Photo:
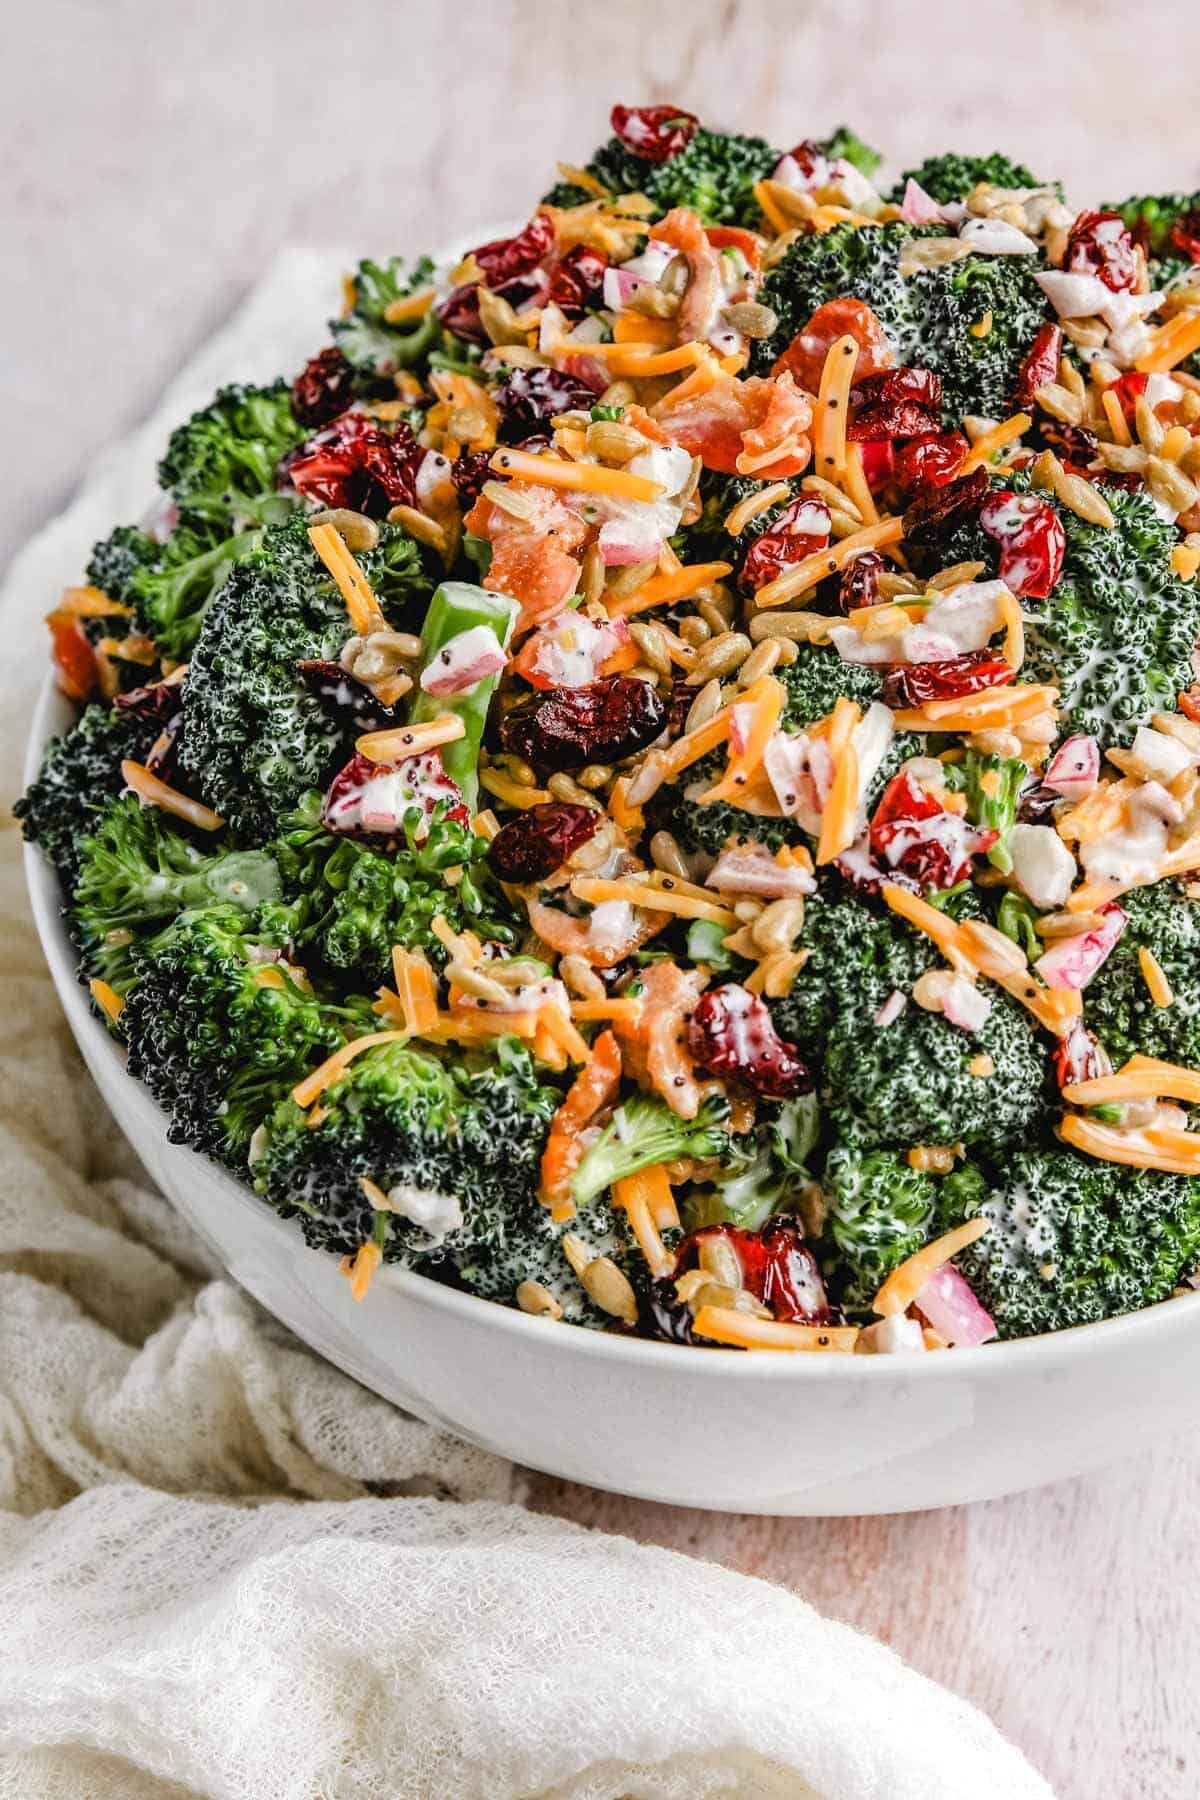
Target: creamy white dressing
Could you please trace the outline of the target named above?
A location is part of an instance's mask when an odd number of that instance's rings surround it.
[[[424,1190],[407,1183],[398,1183],[387,1191],[390,1209],[397,1214],[408,1219],[427,1235],[433,1244],[439,1244],[452,1233],[460,1229],[463,1223],[462,1207],[457,1198],[434,1190]]]

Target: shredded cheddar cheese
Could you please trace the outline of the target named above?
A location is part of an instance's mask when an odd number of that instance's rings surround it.
[[[887,1278],[872,1301],[872,1311],[885,1317],[904,1313],[914,1302],[930,1276],[964,1250],[984,1236],[991,1228],[990,1220],[982,1217],[976,1217],[942,1235],[902,1262]]]
[[[354,632],[362,637],[384,623],[382,613],[369,582],[335,526],[327,523],[309,527],[309,540],[343,596]]]
[[[859,1334],[857,1327],[814,1326],[764,1319],[731,1307],[704,1305],[697,1311],[693,1324],[696,1335],[724,1345],[754,1351],[762,1350],[847,1353],[853,1351]]]
[[[203,831],[212,832],[222,829],[225,822],[221,815],[170,786],[141,764],[126,758],[121,764],[121,773],[126,786],[145,804],[154,806],[183,819]]]
[[[987,462],[1001,450],[1019,440],[1030,428],[1033,422],[1032,415],[1024,412],[1019,412],[985,432],[976,440],[957,472],[958,479]]]
[[[868,549],[882,549],[899,544],[903,536],[903,520],[899,517],[888,517],[849,535],[827,549],[815,552],[776,577],[757,591],[755,601],[760,610],[780,606],[816,585],[827,576],[838,572],[857,555]]]

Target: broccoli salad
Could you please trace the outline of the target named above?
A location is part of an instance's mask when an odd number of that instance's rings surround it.
[[[536,1315],[696,1347],[917,1354],[1052,1331],[1131,1311],[1195,1286],[1200,1247],[1200,741],[1200,194],[1138,197],[1089,211],[1007,156],[936,156],[886,186],[877,154],[848,129],[783,150],[662,106],[613,108],[611,139],[560,177],[516,235],[478,245],[451,268],[397,258],[358,265],[326,344],[290,382],[226,388],[169,439],[147,517],[115,528],[48,616],[58,685],[80,710],[18,806],[25,832],[58,870],[83,983],[180,1142],[215,1158],[323,1251],[361,1300],[386,1262]]]

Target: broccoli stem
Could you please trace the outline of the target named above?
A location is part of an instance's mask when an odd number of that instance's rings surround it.
[[[571,1195],[578,1206],[585,1206],[617,1181],[649,1166],[688,1157],[704,1160],[728,1155],[731,1141],[726,1128],[727,1111],[721,1102],[708,1102],[693,1121],[683,1120],[660,1101],[638,1094],[623,1105],[587,1151],[574,1176]]]
[[[481,624],[492,630],[502,649],[506,649],[520,606],[506,595],[494,594],[470,583],[450,581],[442,583],[433,595],[422,630],[422,670],[426,669],[451,639]],[[417,725],[452,712],[463,719],[465,736],[442,747],[442,760],[447,773],[458,785],[468,806],[474,811],[478,795],[477,766],[483,731],[497,680],[495,675],[486,677],[462,695],[433,695],[417,687],[409,722]]]

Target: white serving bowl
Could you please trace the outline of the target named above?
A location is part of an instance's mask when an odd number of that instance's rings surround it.
[[[1190,1418],[1200,1378],[1199,1296],[1169,1301],[1134,1316],[1015,1343],[923,1356],[857,1356],[692,1349],[626,1338],[538,1319],[449,1289],[423,1276],[381,1268],[365,1301],[355,1303],[333,1257],[307,1248],[297,1225],[283,1222],[257,1197],[204,1157],[167,1142],[163,1115],[144,1088],[126,1074],[123,1054],[91,1011],[61,919],[58,880],[36,850],[26,847],[27,878],[37,927],[61,1001],[98,1088],[151,1175],[242,1286],[317,1352],[396,1405],[481,1447],[547,1473],[646,1499],[712,1509],[784,1515],[855,1514],[915,1510],[984,1499],[1076,1474],[1145,1446]],[[33,775],[45,740],[68,725],[73,711],[49,684],[34,719],[28,774]]]

